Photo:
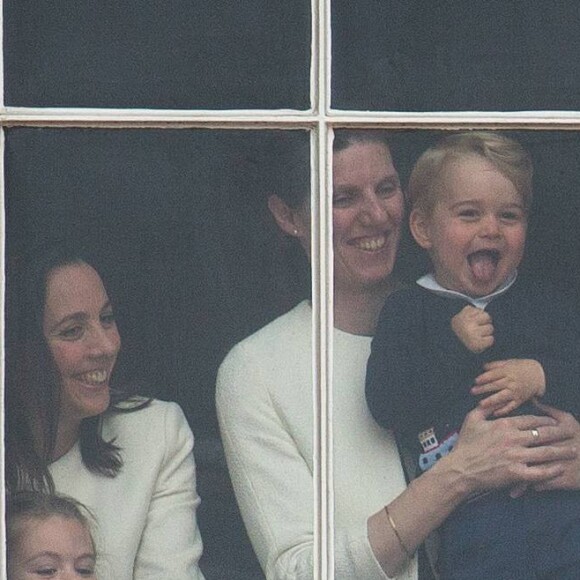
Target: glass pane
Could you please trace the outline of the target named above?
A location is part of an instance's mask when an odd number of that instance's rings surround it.
[[[309,107],[310,38],[310,3],[306,0],[295,2],[268,2],[264,0],[195,2],[180,0],[162,2],[134,0],[118,3],[63,1],[56,7],[50,3],[8,0],[4,3],[5,81],[6,104],[14,106],[221,109],[235,108],[262,109],[286,108],[305,109]]]
[[[389,0],[366,0],[355,3],[344,0],[333,0],[333,108],[345,109],[415,111],[453,111],[580,110],[580,6],[573,0],[560,0],[548,4],[539,0],[527,2],[433,2]]]
[[[530,154],[533,167],[533,197],[529,197],[530,166],[516,144],[496,141],[498,133],[465,132],[450,148],[447,156],[431,154],[409,178],[417,158],[450,131],[335,131],[333,213],[335,309],[333,422],[336,578],[379,577],[367,536],[367,520],[374,515],[375,546],[394,534],[382,509],[406,489],[400,450],[410,448],[412,478],[454,442],[449,438],[478,400],[468,392],[486,361],[528,358],[550,362],[565,360],[563,367],[577,369],[580,340],[580,194],[580,132],[524,131],[501,133],[519,142]],[[492,318],[494,343],[478,355],[465,354],[451,332],[451,318],[469,302],[442,295],[447,288],[479,299],[507,287],[487,304],[486,311]],[[548,379],[559,368],[546,365],[546,400],[571,412],[577,403],[576,374],[568,381]],[[419,488],[406,499],[417,502],[415,513],[430,513],[436,506],[420,505]],[[402,189],[414,200],[413,239]],[[419,242],[433,258],[434,279],[424,281],[426,290],[414,281],[433,270]],[[486,499],[460,506],[470,524],[477,520],[467,506],[484,504]],[[393,507],[393,520],[401,521],[402,502]],[[530,208],[526,243],[525,209]],[[466,365],[475,375],[459,374]],[[513,286],[508,287],[516,268],[518,273]],[[464,553],[472,554],[476,548],[467,546]],[[488,158],[480,156],[485,143]],[[403,188],[397,188],[396,170]],[[435,426],[430,439],[424,434]],[[403,523],[407,531],[412,518]],[[518,409],[530,413],[531,406]]]
[[[290,245],[275,225],[267,207],[267,196],[274,191],[298,192],[309,198],[309,134],[305,131],[104,130],[15,128],[6,131],[6,195],[8,282],[9,294],[27,257],[61,239],[81,245],[93,255],[113,301],[123,345],[115,373],[120,384],[137,385],[139,393],[179,402],[194,432],[199,494],[203,500],[198,515],[204,546],[202,569],[207,579],[252,579],[262,577],[240,517],[227,471],[216,417],[215,396],[217,368],[234,345],[293,307],[309,293],[309,268],[304,254]],[[244,465],[249,481],[261,462],[270,463],[274,482],[279,475],[280,463],[270,455],[276,452],[262,442],[267,433],[255,428],[249,437],[245,423],[237,421],[225,412],[231,438],[241,430],[242,449],[234,448],[233,463],[239,466],[250,450],[264,450],[256,456],[257,465]],[[234,376],[227,385],[244,401],[235,408],[237,415],[249,414],[261,403],[255,399],[259,361],[249,361],[242,376]],[[312,469],[312,442],[307,451],[295,449],[295,459],[304,451],[304,470]],[[273,399],[284,395],[285,382],[276,387],[262,383],[264,397],[271,386]],[[305,334],[308,365],[302,374],[311,377],[309,334]],[[301,506],[312,521],[312,503]],[[8,314],[8,333],[18,330]],[[310,320],[309,306],[304,302],[302,310]],[[302,428],[312,436],[312,421]],[[253,527],[254,538],[262,535]]]

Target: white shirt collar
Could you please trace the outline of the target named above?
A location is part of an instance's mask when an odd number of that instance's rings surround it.
[[[476,307],[484,310],[493,299],[507,291],[515,281],[517,277],[517,271],[514,271],[506,280],[505,282],[489,295],[481,297],[472,297],[468,295],[445,288],[438,283],[432,274],[428,274],[418,279],[416,283],[422,287],[439,295],[449,297],[461,298],[469,302]]]

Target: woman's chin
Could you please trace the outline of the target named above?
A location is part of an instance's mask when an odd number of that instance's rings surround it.
[[[350,292],[358,290],[365,292],[371,289],[389,285],[394,265],[395,257],[394,253],[389,246],[377,251],[358,251],[353,255],[347,256],[343,255],[343,259],[335,260],[334,284],[336,288],[343,287],[349,287]]]
[[[108,409],[110,402],[110,390],[107,384],[99,387],[90,386],[79,387],[76,393],[66,401],[66,394],[63,403],[63,412],[73,414],[78,418],[83,419],[96,416],[102,414]]]
[[[370,292],[387,292],[392,285],[392,270],[387,270],[383,269],[378,271],[372,271],[358,272],[346,279],[335,276],[335,292],[339,293],[342,291],[352,294],[360,293],[361,294],[366,294]]]

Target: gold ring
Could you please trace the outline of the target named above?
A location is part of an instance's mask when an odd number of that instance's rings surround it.
[[[530,430],[534,442],[537,442],[540,436],[538,429],[534,429],[536,428]]]

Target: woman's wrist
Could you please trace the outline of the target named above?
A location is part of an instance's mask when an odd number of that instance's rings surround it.
[[[469,496],[470,490],[466,483],[467,479],[463,472],[455,466],[454,462],[447,462],[442,459],[431,469],[411,482],[404,492],[388,504],[386,508],[370,517],[368,521],[369,541],[377,559],[387,574],[391,576],[397,574],[409,562],[409,558],[433,531],[437,529],[453,511],[457,507]]]
[[[397,526],[390,513],[388,505],[385,505],[384,510],[386,516],[392,531],[396,537],[400,547],[404,553],[406,557],[410,560],[413,556],[413,555],[402,538],[399,531]]]
[[[480,492],[477,479],[471,476],[466,468],[466,465],[459,453],[452,453],[442,458],[424,475],[429,475],[434,481],[429,483],[429,485],[438,487],[452,506],[457,506],[475,493]]]
[[[444,519],[458,506],[466,500],[475,492],[474,483],[455,456],[449,455],[442,458],[429,470],[411,482],[408,489],[414,495],[418,497],[425,496],[431,496]]]

